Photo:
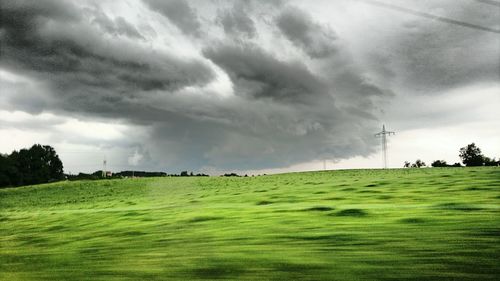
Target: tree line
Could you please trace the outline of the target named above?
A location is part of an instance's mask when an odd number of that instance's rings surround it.
[[[45,183],[66,179],[69,180],[83,180],[114,179],[132,177],[162,177],[167,176],[176,177],[193,176],[204,177],[209,175],[201,173],[194,174],[193,172],[182,171],[180,174],[168,174],[164,172],[130,171],[123,171],[114,173],[110,176],[104,176],[102,170],[96,171],[92,173],[64,174],[63,169],[63,164],[54,148],[48,145],[35,144],[31,148],[14,151],[10,154],[0,154],[0,188],[5,187],[12,187]]]
[[[136,171],[124,171],[113,173],[109,176],[110,175],[103,176],[103,170],[99,170],[92,173],[83,173],[81,172],[77,174],[66,174],[65,177],[66,179],[71,181],[78,180],[87,180],[110,179],[114,179],[132,177],[160,177],[167,176],[167,173],[163,172],[158,172]]]
[[[474,142],[464,147],[460,148],[459,152],[459,156],[461,159],[463,164],[468,167],[483,166],[500,166],[500,159],[490,158],[483,155],[481,150]],[[448,164],[445,160],[436,160],[431,163],[431,167],[462,167],[461,163]],[[413,164],[407,161],[404,162],[404,168],[417,168],[426,167],[426,163],[419,159],[417,159]]]
[[[29,185],[61,180],[64,179],[63,164],[55,150],[51,146],[36,144],[28,149],[22,149],[18,151],[14,151],[10,154],[0,154],[0,187]]]
[[[35,144],[31,148],[14,151],[10,154],[0,154],[0,187],[30,185],[50,182],[64,179],[73,180],[78,180],[99,179],[103,178],[102,171],[97,171],[91,174],[80,173],[76,175],[65,175],[63,171],[63,164],[54,148],[48,145]],[[500,166],[500,159],[490,158],[483,155],[481,149],[475,145],[475,142],[459,149],[459,156],[465,166]],[[104,178],[143,177],[151,177],[174,176],[187,177],[194,176],[203,177],[208,175],[199,173],[195,175],[193,172],[183,171],[179,174],[169,174],[162,172],[128,171],[123,171]],[[456,163],[449,165],[445,160],[434,160],[431,165],[433,167],[461,167],[461,163]],[[403,167],[412,168],[426,167],[426,163],[419,159],[412,164],[406,160]],[[228,177],[239,177],[240,175],[233,173],[222,175]]]

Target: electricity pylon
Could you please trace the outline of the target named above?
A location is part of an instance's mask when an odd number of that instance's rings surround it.
[[[390,131],[386,131],[385,126],[384,124],[382,130],[382,131],[374,135],[377,137],[381,137],[382,143],[383,159],[384,169],[388,168],[387,167],[387,136],[394,135],[395,135],[395,132]]]
[[[106,158],[104,158],[103,163],[103,167],[102,176],[103,178],[106,177],[107,172],[106,169],[106,165],[107,163]]]

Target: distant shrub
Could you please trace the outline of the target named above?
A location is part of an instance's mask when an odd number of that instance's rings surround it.
[[[436,160],[432,162],[431,165],[433,167],[448,167],[448,165],[446,161],[442,160]]]
[[[463,166],[459,163],[455,163],[451,165],[447,164],[448,163],[444,160],[436,160],[432,162],[431,166],[434,167],[461,167]]]
[[[417,159],[415,163],[410,166],[413,168],[418,168],[425,167],[426,165],[426,163],[419,159]]]

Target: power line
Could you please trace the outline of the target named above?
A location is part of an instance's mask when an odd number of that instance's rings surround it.
[[[447,23],[461,26],[478,30],[500,34],[500,30],[495,29],[465,22],[452,19],[427,13],[406,8],[391,4],[375,0],[357,0],[371,5],[372,5],[390,9],[401,12],[417,16],[439,21]],[[484,3],[488,3],[494,5],[499,5],[499,3],[495,1],[481,0],[475,0],[480,1]]]
[[[500,7],[500,2],[492,0],[475,0],[475,1],[483,3],[492,5]]]

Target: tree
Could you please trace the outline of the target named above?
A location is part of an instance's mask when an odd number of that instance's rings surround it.
[[[411,166],[410,162],[406,161],[404,163],[404,168],[410,168],[410,164]]]
[[[8,186],[12,185],[11,179],[12,175],[12,163],[8,155],[6,155],[0,154],[0,187],[4,186]]]
[[[57,154],[53,148],[47,145],[43,146],[35,143],[30,149],[22,149],[19,151],[14,151],[8,156],[1,156],[0,163],[0,186],[16,186],[43,183],[51,181],[60,180],[64,178],[63,169],[63,165]]]
[[[46,145],[42,147],[45,149],[45,158],[44,158],[49,167],[49,180],[61,180],[65,177],[64,176],[63,164],[55,150],[55,149],[50,146]]]
[[[464,147],[460,148],[459,155],[459,156],[462,160],[463,164],[467,166],[483,166],[484,162],[485,162],[485,158],[482,154],[481,149],[474,144],[476,143],[472,143]]]
[[[28,184],[46,182],[63,179],[63,173],[63,167],[62,163],[54,149],[52,146],[35,144],[28,151],[28,159],[30,163],[30,168],[31,182]]]
[[[449,166],[445,160],[434,160],[436,161],[432,162],[431,166],[434,167],[447,167]]]
[[[500,158],[498,162],[495,158],[492,159],[488,157],[484,157],[484,166],[498,166],[500,163]]]
[[[423,160],[417,159],[415,163],[410,166],[413,168],[419,168],[424,167],[426,166],[425,162],[421,161]]]

